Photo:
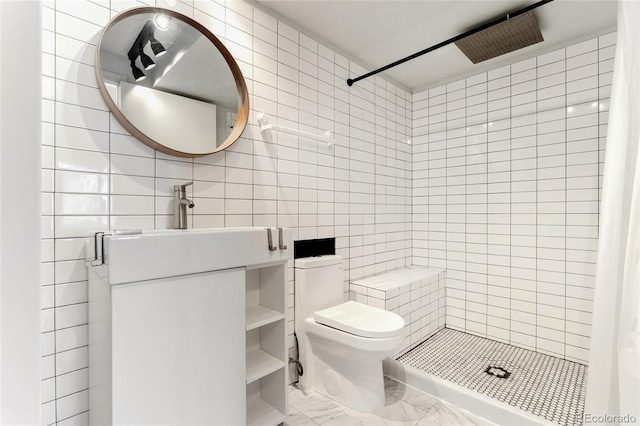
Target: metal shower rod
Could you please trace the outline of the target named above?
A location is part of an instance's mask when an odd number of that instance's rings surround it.
[[[413,54],[382,67],[361,76],[351,79],[347,79],[348,86],[351,86],[355,83],[361,80],[369,77],[416,58],[430,52],[469,36],[499,24],[543,5],[549,3],[554,0],[542,0],[515,12],[507,14],[502,17],[483,25],[463,33]]]

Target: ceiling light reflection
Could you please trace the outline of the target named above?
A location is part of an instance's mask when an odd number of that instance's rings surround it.
[[[170,18],[166,15],[162,14],[156,14],[153,19],[154,25],[161,31],[165,31],[168,29],[169,25]]]

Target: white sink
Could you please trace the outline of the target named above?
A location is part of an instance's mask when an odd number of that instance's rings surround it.
[[[283,243],[288,248],[279,249],[278,229],[272,228],[273,245],[277,248],[274,252],[269,250],[266,228],[206,228],[183,230],[147,230],[135,235],[104,235],[104,264],[95,261],[94,242],[92,238],[86,246],[86,262],[93,262],[96,273],[111,285],[225,269],[249,265],[262,265],[281,261],[292,257],[293,243],[291,229],[283,229]]]

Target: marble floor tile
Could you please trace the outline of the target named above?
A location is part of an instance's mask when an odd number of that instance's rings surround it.
[[[289,392],[289,405],[293,407],[317,424],[321,425],[340,413],[344,411],[345,407],[313,391],[307,391],[294,386],[293,390]]]
[[[417,389],[389,378],[385,376],[385,392],[390,395],[402,400],[410,404],[426,413],[432,409],[438,401],[438,399]]]
[[[414,406],[397,398],[387,394],[386,397],[385,406],[380,409],[370,413],[361,412],[349,408],[345,408],[345,413],[349,416],[357,420],[363,425],[372,426],[384,425],[393,426],[404,426],[413,425],[425,415],[425,412]]]
[[[349,416],[346,412],[342,412],[329,420],[322,426],[360,426],[363,424],[359,420]]]
[[[371,413],[360,412],[341,405],[327,397],[313,391],[304,391],[293,384],[290,388],[289,397],[289,415],[283,425],[288,426],[417,426],[432,426],[444,425],[467,426],[492,426],[492,423],[485,421],[421,391],[391,379],[385,378],[386,401],[384,407]]]
[[[290,405],[288,409],[288,414],[286,419],[283,424],[283,426],[317,426],[317,424],[303,414],[298,410]]]

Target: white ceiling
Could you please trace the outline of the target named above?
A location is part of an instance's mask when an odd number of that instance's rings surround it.
[[[447,1],[429,0],[416,1],[394,0],[377,1],[365,0],[356,1],[278,0],[258,0],[263,5],[333,44],[371,69],[378,68],[534,3],[535,0],[524,1],[520,0],[451,0]],[[453,44],[444,47],[386,71],[383,75],[415,92],[425,88],[521,60],[590,36],[601,34],[616,29],[617,0],[556,0],[534,10],[545,41],[537,44],[475,65]]]

